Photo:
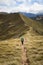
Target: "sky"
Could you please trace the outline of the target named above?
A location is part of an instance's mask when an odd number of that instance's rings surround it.
[[[10,13],[13,12],[11,13],[16,12],[23,12],[30,13],[34,13],[43,12],[43,0],[0,0],[0,12],[6,12]]]

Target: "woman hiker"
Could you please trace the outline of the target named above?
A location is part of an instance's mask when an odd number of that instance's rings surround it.
[[[23,46],[24,43],[24,38],[21,38],[21,42]]]

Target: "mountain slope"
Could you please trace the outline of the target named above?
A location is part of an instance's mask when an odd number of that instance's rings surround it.
[[[20,17],[21,15],[21,17],[28,26],[33,28],[37,33],[42,34],[43,34],[43,24],[41,22],[34,20],[31,19],[26,17],[27,16],[25,16],[21,14]]]
[[[26,26],[25,27],[25,23],[21,18],[19,14],[20,13],[17,13],[13,14],[9,14],[3,15],[5,14],[0,14],[0,39],[7,39],[13,37],[15,38],[18,37],[23,34],[27,32],[25,31],[29,28]]]
[[[17,38],[26,33],[26,31],[31,29],[35,32],[33,33],[31,34],[37,33],[42,35],[43,33],[43,24],[42,23],[38,21],[38,22],[29,18],[28,18],[25,16],[21,14],[17,13],[12,13],[8,14],[0,14],[0,40],[8,39],[14,37],[12,38]],[[31,30],[31,32],[32,32],[32,31]]]

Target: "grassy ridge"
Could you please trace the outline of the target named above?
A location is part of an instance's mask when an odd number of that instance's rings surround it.
[[[29,29],[27,28],[29,27],[25,26],[25,23],[21,18],[19,14],[20,13],[17,13],[13,14],[5,14],[7,15],[2,14],[2,16],[0,13],[0,39],[5,40],[3,39],[8,39],[14,36],[14,38],[18,37],[23,34],[27,32],[25,31]]]
[[[33,20],[29,18],[28,18],[25,16],[21,14],[20,15],[23,20],[28,26],[33,28],[35,30],[33,31],[37,31],[35,32],[43,35],[43,24],[42,24],[40,20],[40,22],[38,21]]]
[[[25,34],[27,30],[31,29],[32,28],[33,30],[33,32],[34,30],[36,34],[37,32],[40,36],[40,34],[43,35],[43,24],[40,22],[38,22],[34,20],[28,18],[21,14],[17,13],[13,13],[9,14],[0,14],[0,40],[3,40],[8,39],[14,37],[15,38],[19,37],[23,34]],[[30,27],[31,27],[31,28],[30,28]]]
[[[17,37],[21,37],[19,36],[23,35],[24,39],[24,47],[25,47],[27,51],[26,52],[27,56],[26,54],[28,60],[30,61],[30,65],[43,65],[43,34],[42,36],[43,28],[43,24],[41,24],[41,22],[34,21],[30,19],[27,18],[21,14],[16,13],[18,14],[14,13],[16,14],[3,14],[5,15],[1,14],[0,15],[0,65],[23,65],[22,62],[23,61],[22,58],[22,50],[20,40],[21,39]],[[25,35],[22,34],[26,33]],[[37,33],[39,34],[36,34]],[[16,38],[18,39],[15,39]]]

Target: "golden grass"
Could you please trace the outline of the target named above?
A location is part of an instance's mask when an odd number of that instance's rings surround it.
[[[26,36],[25,34],[25,38],[27,39],[24,45],[27,50],[27,57],[30,62],[30,65],[43,65],[43,35],[42,37],[40,36],[28,36],[30,35]]]
[[[15,41],[14,39],[10,39],[10,40],[1,41],[0,44],[0,65],[22,65],[22,54],[21,45],[19,41]]]
[[[11,38],[11,39],[8,40],[0,41],[0,65],[22,65],[22,46],[21,46],[20,38],[18,39],[18,38],[16,39]],[[27,55],[26,56],[27,56],[27,59],[30,61],[30,65],[43,65],[43,36],[29,36],[28,34],[30,33],[29,32],[23,36],[24,37],[25,41],[24,41],[24,47],[26,48],[27,51],[26,52]],[[28,35],[28,36],[27,36]]]

